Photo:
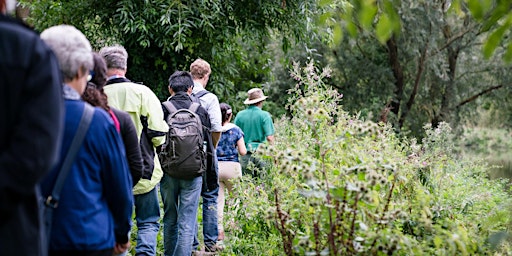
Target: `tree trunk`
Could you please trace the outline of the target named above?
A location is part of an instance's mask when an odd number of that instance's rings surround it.
[[[387,41],[388,55],[390,64],[395,80],[395,87],[394,94],[389,107],[391,112],[398,116],[400,112],[400,107],[403,96],[404,86],[404,80],[403,69],[400,63],[398,56],[398,48],[395,37],[393,36]]]

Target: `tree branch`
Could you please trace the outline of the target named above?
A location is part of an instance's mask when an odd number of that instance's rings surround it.
[[[506,85],[500,84],[502,85],[493,86],[486,89],[462,101],[458,104],[457,104],[456,108],[458,108],[477,99],[479,97],[490,92],[501,88],[505,86]]]

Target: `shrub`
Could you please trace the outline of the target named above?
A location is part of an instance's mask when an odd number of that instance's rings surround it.
[[[391,127],[382,123],[374,123],[349,114],[342,109],[341,102],[342,96],[325,85],[322,80],[329,76],[329,69],[319,70],[310,62],[303,69],[296,63],[291,73],[298,83],[290,92],[291,96],[288,107],[293,117],[276,120],[277,139],[274,145],[260,148],[257,154],[273,164],[266,175],[258,179],[245,178],[234,188],[238,191],[235,201],[231,200],[225,218],[232,220],[232,225],[227,227],[230,239],[225,253],[235,255],[431,255],[464,255],[487,254],[496,250],[506,251],[508,246],[505,242],[496,247],[506,236],[511,201],[505,190],[505,181],[487,179],[485,165],[458,157],[453,150],[453,137],[449,125],[444,123],[436,128],[425,126],[426,137],[420,143],[413,139],[398,138]]]

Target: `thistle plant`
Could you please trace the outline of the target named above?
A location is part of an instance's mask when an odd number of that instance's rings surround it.
[[[323,80],[329,78],[329,68],[320,70],[311,62],[304,67],[295,64],[291,74],[298,84],[290,92],[291,98],[287,107],[292,115],[276,121],[277,140],[274,145],[260,147],[256,154],[272,163],[265,178],[254,180],[246,177],[237,187],[244,193],[238,197],[240,203],[232,217],[238,221],[235,234],[241,241],[233,249],[233,254],[262,255],[264,251],[279,255],[468,255],[485,253],[492,250],[486,243],[487,238],[506,229],[509,221],[505,214],[510,203],[502,182],[486,180],[484,168],[477,163],[465,161],[452,154],[453,143],[449,124],[442,124],[436,128],[425,126],[426,136],[420,144],[415,140],[399,139],[389,125],[361,119],[344,111],[342,107],[342,95],[325,84]],[[243,244],[244,239],[252,241]]]

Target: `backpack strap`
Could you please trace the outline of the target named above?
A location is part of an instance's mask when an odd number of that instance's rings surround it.
[[[203,90],[199,91],[200,92],[194,94],[194,96],[198,98],[198,99],[209,93],[211,93],[207,90]]]
[[[178,111],[174,105],[174,103],[173,105],[170,101],[166,101],[161,104],[166,108],[169,113],[169,116]]]
[[[199,103],[194,102],[189,106],[189,110],[193,113],[197,113],[196,112],[200,105]]]

